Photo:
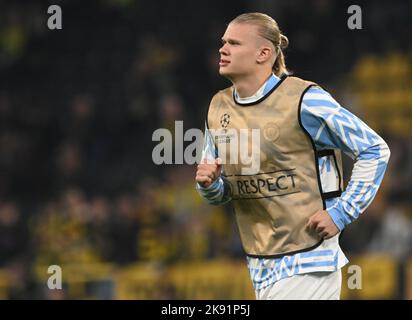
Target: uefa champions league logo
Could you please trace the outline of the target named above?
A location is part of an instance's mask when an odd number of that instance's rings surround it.
[[[221,118],[220,123],[222,127],[222,128],[226,129],[228,125],[230,122],[230,115],[228,114],[223,114]]]

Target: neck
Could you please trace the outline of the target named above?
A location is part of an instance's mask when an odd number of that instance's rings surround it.
[[[237,93],[240,98],[244,98],[249,97],[255,94],[269,78],[272,74],[271,70],[267,72],[259,74],[255,74],[237,79],[232,80],[232,82],[235,88]]]

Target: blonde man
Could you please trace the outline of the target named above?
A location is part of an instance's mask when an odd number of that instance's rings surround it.
[[[197,190],[210,204],[219,205],[231,201],[234,207],[241,238],[257,299],[339,299],[341,288],[341,269],[348,261],[339,245],[339,235],[346,225],[357,219],[372,201],[382,181],[390,155],[389,148],[382,138],[357,117],[339,105],[330,94],[312,82],[288,75],[283,52],[288,45],[288,38],[281,33],[275,20],[263,13],[245,13],[230,22],[222,39],[223,44],[219,51],[220,55],[219,73],[230,80],[233,86],[217,93],[211,101],[208,114],[203,159],[196,172]],[[260,133],[259,173],[243,174],[241,161],[229,161],[231,150],[229,146],[233,138],[227,132],[242,129],[258,129]],[[347,188],[343,191],[341,157],[341,150],[356,161]]]

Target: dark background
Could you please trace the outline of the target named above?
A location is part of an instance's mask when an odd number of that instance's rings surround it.
[[[343,250],[357,261],[374,265],[374,256],[384,255],[384,273],[389,275],[378,296],[368,293],[347,293],[349,298],[412,298],[412,268],[409,262],[412,247],[411,196],[412,163],[411,159],[412,53],[410,38],[412,23],[412,1],[284,1],[147,1],[129,0],[57,1],[0,1],[0,298],[187,298],[222,297],[216,294],[231,285],[223,283],[203,296],[203,290],[184,290],[173,270],[196,270],[196,263],[208,266],[218,260],[219,271],[234,262],[248,282],[243,253],[230,207],[211,207],[204,203],[194,189],[195,167],[186,165],[155,165],[152,160],[152,132],[159,128],[174,129],[175,120],[184,120],[184,129],[203,128],[208,105],[214,92],[231,84],[218,75],[218,51],[226,24],[240,13],[258,11],[272,15],[291,43],[285,51],[287,66],[295,75],[319,83],[345,107],[359,116],[388,142],[392,155],[386,176],[374,202],[356,223],[348,227],[341,239]],[[64,290],[45,290],[48,265],[62,266]],[[62,9],[62,30],[48,30],[47,7],[57,3]],[[349,30],[347,9],[352,3],[362,7],[362,30]],[[227,292],[222,298],[254,297],[240,290]],[[346,162],[346,181],[350,176],[351,163]],[[133,281],[140,284],[134,289],[124,289]]]

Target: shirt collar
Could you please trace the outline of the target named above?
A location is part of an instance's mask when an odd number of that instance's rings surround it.
[[[249,97],[242,98],[238,96],[238,95],[235,88],[234,91],[234,97],[236,101],[237,102],[241,104],[250,103],[256,102],[257,101],[268,93],[280,80],[280,78],[276,76],[276,75],[272,73],[272,74],[266,82],[259,88],[255,94]]]

